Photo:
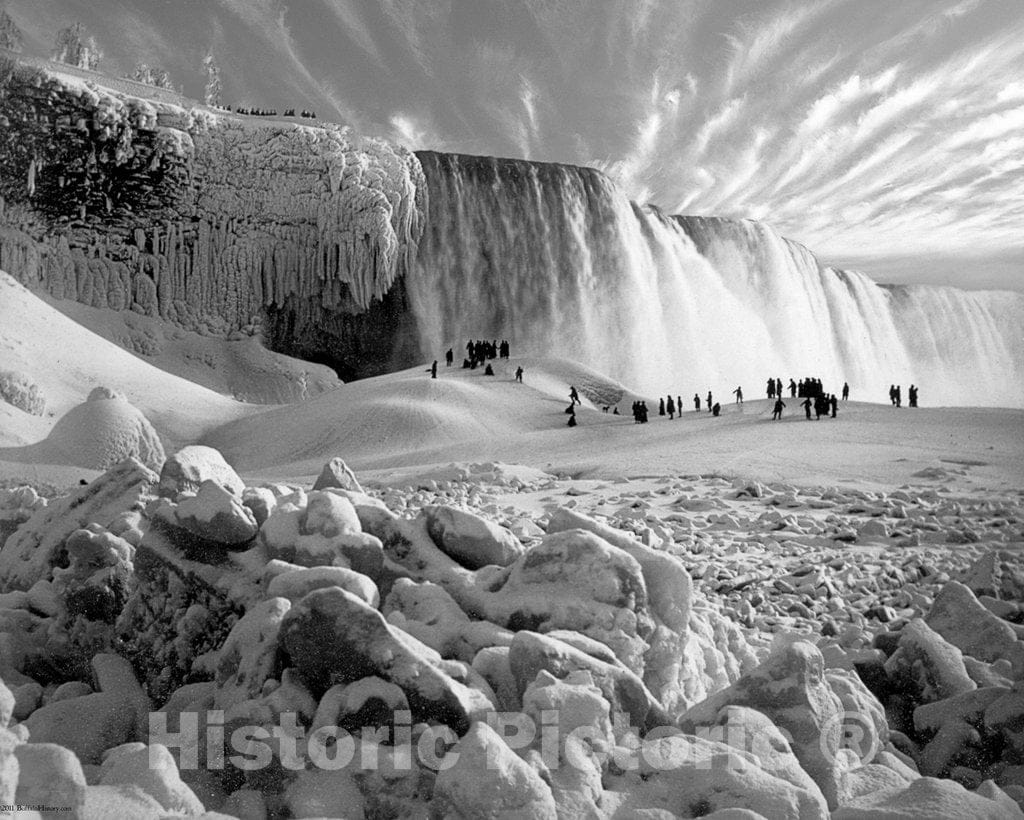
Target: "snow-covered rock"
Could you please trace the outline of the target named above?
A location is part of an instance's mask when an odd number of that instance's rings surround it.
[[[96,470],[106,470],[126,459],[132,458],[154,470],[160,469],[165,460],[165,452],[159,436],[151,423],[142,412],[122,397],[106,398],[101,395],[94,398],[94,390],[87,401],[71,409],[54,425],[46,439],[39,446],[50,460]]]
[[[495,731],[485,723],[476,721],[450,752],[458,757],[455,764],[439,772],[434,787],[434,804],[442,814],[463,818],[531,817],[540,820],[555,820],[558,814],[551,790],[537,772],[515,754]]]
[[[188,445],[167,458],[160,472],[158,492],[160,496],[174,499],[182,492],[196,493],[204,481],[209,480],[216,482],[233,495],[240,497],[244,488],[244,484],[232,467],[228,464],[220,452],[213,448],[201,445]]]
[[[59,561],[67,539],[74,531],[92,524],[107,527],[124,512],[142,506],[147,495],[157,480],[157,475],[135,459],[128,459],[115,466],[89,484],[78,488],[68,496],[55,500],[35,513],[0,549],[0,585],[15,589],[30,589],[38,580],[51,577],[52,569]]]
[[[245,549],[257,535],[258,527],[254,514],[239,498],[211,479],[202,482],[195,494],[179,493],[177,504],[162,503],[156,507],[154,519],[168,528],[174,538],[185,543],[196,542],[190,548],[197,551],[207,542],[236,550]]]
[[[837,804],[841,772],[837,763],[842,741],[842,702],[829,686],[821,654],[815,645],[804,640],[779,636],[773,645],[771,654],[765,662],[729,687],[687,711],[679,721],[684,729],[713,723],[720,709],[728,705],[748,706],[766,714],[775,725],[789,733],[790,742],[801,765],[816,782],[832,808]]]
[[[898,650],[885,662],[885,672],[893,679],[911,681],[924,701],[940,700],[974,690],[977,686],[967,673],[962,654],[958,648],[945,640],[923,620],[914,619],[900,632]]]
[[[314,492],[330,488],[337,488],[362,493],[363,490],[354,473],[341,458],[335,457],[325,464],[313,487]]]
[[[101,692],[51,703],[36,710],[24,721],[33,743],[54,743],[70,749],[84,763],[99,764],[103,752],[113,747],[136,739],[140,716],[136,708],[125,702],[120,694]]]
[[[521,542],[508,530],[472,513],[447,506],[426,506],[421,513],[425,518],[428,533],[441,550],[467,568],[475,570],[487,565],[509,566],[524,554],[525,549]]]
[[[401,687],[406,694],[415,714],[421,718],[432,717],[451,726],[458,732],[465,732],[473,718],[495,707],[489,695],[476,686],[467,685],[469,668],[452,661],[443,661],[437,653],[387,623],[377,610],[370,607],[361,599],[337,587],[314,590],[291,608],[281,624],[280,639],[290,658],[317,693],[338,682],[351,682],[365,677],[378,676]]]
[[[297,601],[313,590],[333,586],[340,587],[361,598],[370,606],[376,608],[380,605],[380,595],[376,585],[369,577],[353,570],[338,566],[317,566],[315,567],[301,567],[285,571],[273,577],[267,585],[267,594]]]
[[[33,742],[19,745],[15,747],[19,770],[15,802],[24,805],[69,808],[71,815],[80,814],[85,804],[86,780],[82,767],[73,750],[57,743],[45,742],[33,738]]]
[[[635,673],[615,659],[601,659],[556,638],[523,630],[516,633],[509,648],[509,666],[517,687],[518,698],[521,702],[527,688],[542,670],[561,680],[574,672],[587,672],[604,697],[608,700],[614,713],[628,716],[630,724],[644,730],[672,723],[661,706]]]
[[[346,566],[373,579],[379,576],[383,560],[383,547],[380,540],[373,535],[362,531],[360,520],[351,502],[341,494],[328,491],[316,491],[303,498],[280,502],[260,530],[260,540],[265,546],[269,557],[308,567],[319,566]]]
[[[217,691],[215,697],[215,708],[226,709],[236,704],[259,696],[267,679],[274,677],[280,664],[278,653],[278,635],[282,620],[292,606],[287,598],[273,597],[253,606],[234,625],[218,652],[216,664]]]
[[[159,745],[146,746],[142,743],[132,743],[115,747],[108,752],[102,761],[99,785],[112,786],[135,786],[156,800],[163,810],[169,814],[195,815],[204,813],[203,805],[190,788],[182,782],[174,759],[166,747]]]
[[[1011,820],[1024,817],[1019,805],[989,780],[973,793],[954,781],[923,777],[903,786],[867,791],[833,812],[832,820],[922,820]]]
[[[933,605],[925,620],[930,627],[963,652],[980,660],[990,662],[1002,659],[1009,661],[1018,676],[1024,673],[1024,642],[1018,639],[1017,634],[1009,624],[985,609],[968,587],[956,581],[946,583],[935,599]]]

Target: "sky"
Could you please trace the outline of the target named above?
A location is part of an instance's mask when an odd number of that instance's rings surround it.
[[[47,55],[58,28],[80,20],[106,53],[100,70],[125,75],[140,61],[165,68],[186,95],[203,95],[202,57],[211,49],[222,69],[225,103],[271,108],[312,108],[322,117],[417,148],[596,166],[614,178],[632,199],[673,212],[759,219],[812,249],[824,263],[862,270],[879,281],[1024,289],[1024,0],[7,0],[6,9],[23,32],[29,54]]]

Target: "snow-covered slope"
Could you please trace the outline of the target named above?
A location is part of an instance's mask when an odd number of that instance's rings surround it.
[[[155,317],[144,316],[132,311],[116,311],[91,307],[74,301],[57,299],[41,294],[43,301],[94,333],[121,346],[158,368],[194,383],[242,401],[260,404],[283,404],[304,399],[336,388],[341,384],[336,374],[327,366],[295,359],[266,349],[257,336],[235,334],[230,338],[213,335],[204,336]]]
[[[8,275],[0,271],[0,369],[21,373],[38,386],[46,403],[45,417],[39,418],[0,402],[0,444],[22,444],[39,439],[57,420],[75,406],[83,403],[94,388],[102,385],[125,395],[152,423],[170,450],[198,437],[211,428],[260,408],[233,400],[183,378],[166,373],[86,329],[46,304]],[[13,454],[0,452],[0,460]]]

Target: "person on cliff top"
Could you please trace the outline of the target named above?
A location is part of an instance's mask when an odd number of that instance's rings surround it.
[[[575,386],[571,385],[569,395],[572,405],[582,404]]]
[[[781,420],[783,410],[786,406],[781,397],[776,399],[774,404],[773,415],[773,420]]]
[[[795,381],[791,378],[789,382],[789,387],[791,398],[797,397],[797,385]]]
[[[454,359],[454,353],[452,348],[449,348],[446,352],[445,356],[446,362],[446,367],[451,367],[453,363]]]
[[[523,372],[524,374],[523,368],[520,366],[516,368],[515,377],[516,381],[522,383],[523,381]]]
[[[664,398],[659,398],[659,416],[666,416],[666,407]]]
[[[849,398],[849,392],[850,392],[848,383],[844,382],[842,389],[842,400],[846,402]]]
[[[437,373],[438,361],[434,360],[432,365],[429,369],[432,379],[437,379]]]
[[[485,376],[495,376],[494,371],[491,364],[487,363],[484,373]]]
[[[766,391],[768,399],[774,399],[776,394],[775,383],[774,379],[770,378],[767,381],[767,389]]]
[[[742,387],[738,386],[732,393],[736,396],[735,403],[739,404],[743,404],[743,396]]]
[[[670,420],[674,418],[676,410],[676,404],[672,396],[670,394],[667,399],[666,407]]]
[[[805,397],[804,401],[799,405],[805,408],[805,415],[807,420],[811,420],[811,412],[813,404],[810,397]]]
[[[698,394],[695,393],[693,398],[695,409],[695,411],[699,412],[701,408],[701,400]]]
[[[717,402],[713,405],[711,413],[715,417],[719,417],[721,410],[721,405]]]
[[[829,398],[829,404],[831,412],[831,418],[836,418],[838,404],[838,400],[835,394],[831,394]]]
[[[708,412],[712,412],[712,408],[713,400],[712,393],[709,389],[706,400]]]

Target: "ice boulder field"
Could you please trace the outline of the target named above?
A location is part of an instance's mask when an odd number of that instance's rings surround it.
[[[442,366],[433,380],[425,365],[347,384],[286,406],[243,403],[190,381],[185,358],[175,374],[135,357],[4,276],[0,315],[0,348],[19,385],[34,384],[35,405],[5,398],[0,471],[0,802],[81,817],[426,817],[1007,818],[1024,816],[1024,564],[1024,411],[844,403],[837,418],[808,422],[797,412],[773,423],[765,400],[640,424],[602,409],[638,398],[624,386],[572,360],[517,356],[495,362],[495,374]],[[565,427],[569,383],[581,390],[578,427]],[[69,347],[44,330],[56,326],[76,341]]]

